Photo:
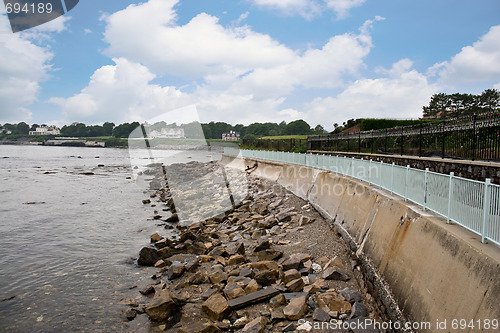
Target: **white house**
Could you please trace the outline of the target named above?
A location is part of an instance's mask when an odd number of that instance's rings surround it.
[[[40,126],[36,128],[35,131],[29,131],[29,135],[59,135],[60,133],[60,129],[55,126]]]
[[[163,128],[160,130],[154,130],[148,133],[148,137],[151,138],[184,138],[184,129],[182,128]]]
[[[230,131],[229,133],[223,133],[222,136],[222,140],[227,141],[239,141],[240,139],[240,135],[239,133],[234,131]]]

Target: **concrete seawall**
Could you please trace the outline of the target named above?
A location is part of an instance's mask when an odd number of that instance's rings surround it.
[[[258,176],[275,181],[303,199],[307,200],[334,225],[358,256],[392,318],[399,321],[428,322],[430,330],[420,328],[416,331],[439,331],[437,322],[441,323],[442,332],[460,331],[464,332],[495,331],[486,322],[500,319],[500,249],[492,244],[482,244],[480,237],[457,225],[448,224],[441,218],[384,191],[363,182],[329,172],[312,168],[267,161],[257,160],[259,166],[252,172]],[[223,156],[222,163],[230,167],[242,169],[254,165],[255,160]],[[460,330],[460,320],[464,320],[471,325]]]

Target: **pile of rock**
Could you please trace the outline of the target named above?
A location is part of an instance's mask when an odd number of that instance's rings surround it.
[[[323,322],[338,323],[376,317],[370,296],[357,282],[360,272],[352,269],[350,259],[343,254],[330,254],[316,257],[292,241],[305,228],[314,228],[315,223],[325,223],[309,205],[283,190],[277,192],[275,186],[266,186],[264,180],[252,178],[249,198],[232,210],[189,226],[177,225],[178,235],[173,237],[163,237],[157,233],[151,236],[152,246],[145,247],[139,252],[138,265],[156,266],[159,270],[153,277],[155,283],[140,292],[144,295],[144,304],[142,308],[138,305],[127,312],[128,319],[132,320],[136,314],[146,313],[155,324],[156,329],[174,332],[264,332],[311,331],[314,326],[308,323],[299,325],[298,320],[305,318],[311,322]],[[167,191],[160,189],[159,201],[168,204]],[[298,209],[290,205],[290,199],[302,205]]]

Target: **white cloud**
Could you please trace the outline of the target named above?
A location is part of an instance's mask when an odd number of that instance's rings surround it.
[[[317,98],[303,107],[307,115],[307,119],[329,119],[328,129],[334,122],[341,123],[347,119],[368,117],[379,118],[416,118],[421,117],[422,106],[427,104],[431,95],[438,91],[439,86],[429,83],[425,75],[411,69],[412,62],[406,58],[394,63],[391,69],[378,71],[386,73],[387,77],[372,79],[361,79],[356,81],[346,89],[335,97]]]
[[[471,46],[467,46],[462,48],[461,52],[456,55],[449,61],[435,65],[440,71],[438,73],[443,83],[454,86],[460,84],[475,83],[484,83],[492,81],[495,82],[500,78],[500,26],[492,26],[490,30]]]
[[[221,25],[216,17],[203,13],[199,14],[184,25],[178,25],[176,19],[176,0],[163,1],[152,0],[139,5],[132,5],[123,10],[103,18],[106,22],[105,39],[109,44],[106,54],[128,61],[129,66],[140,64],[149,73],[178,76],[187,80],[194,80],[193,84],[188,85],[190,93],[180,93],[184,99],[196,104],[202,120],[209,121],[216,119],[234,123],[248,123],[258,121],[292,121],[304,114],[294,109],[284,107],[285,98],[298,89],[333,88],[344,87],[346,81],[359,76],[359,71],[365,67],[363,60],[373,47],[369,30],[375,21],[384,19],[380,17],[365,22],[358,33],[347,33],[331,37],[323,47],[302,51],[289,48],[267,35],[255,32],[249,26],[237,27],[234,22],[228,27]],[[113,107],[111,102],[103,102],[104,97],[116,94],[116,84],[103,86],[93,89],[97,81],[97,71],[88,86],[72,99],[80,99],[75,107],[83,116],[127,109],[121,97],[113,100],[120,105]],[[136,91],[151,89],[151,80],[148,76]],[[138,119],[144,115],[142,111],[134,116],[129,108],[126,119]],[[130,86],[130,96],[135,96],[135,104],[141,97],[134,92],[135,87]],[[71,98],[60,105],[71,105]],[[136,24],[147,20],[146,26]],[[77,115],[66,107],[68,114]],[[239,18],[246,18],[246,13]],[[96,99],[94,95],[102,96]],[[121,65],[117,63],[118,70]]]
[[[95,71],[86,87],[82,89],[80,93],[68,98],[52,98],[52,102],[60,105],[66,119],[91,122],[92,123],[107,121],[111,119],[117,122],[143,121],[170,110],[191,104],[189,97],[173,87],[165,87],[149,83],[156,77],[145,66],[131,62],[123,58],[113,59],[115,65],[104,66]]]
[[[6,15],[0,15],[0,31],[6,31],[0,34],[0,106],[0,121],[5,122],[27,121],[32,118],[28,107],[36,101],[41,89],[39,84],[48,79],[51,68],[51,62],[53,55],[48,46],[39,46],[36,42],[49,39],[48,34],[52,32],[59,32],[64,30],[67,19],[58,19],[33,29],[27,32],[12,34]]]
[[[248,0],[262,8],[282,11],[281,12],[286,15],[300,15],[307,19],[311,19],[330,9],[336,13],[338,19],[342,19],[348,16],[350,10],[363,4],[367,0]]]
[[[105,40],[110,44],[106,53],[112,56],[125,57],[130,60],[143,63],[156,73],[196,78],[211,74],[224,72],[228,70],[241,74],[256,67],[270,67],[289,61],[295,57],[294,52],[266,35],[254,32],[248,27],[224,27],[218,23],[218,18],[202,13],[193,18],[188,24],[181,26],[175,24],[176,14],[174,8],[178,0],[151,0],[143,4],[130,6],[105,18],[107,25],[105,32]],[[137,22],[148,22],[139,26]]]
[[[325,0],[326,3],[328,7],[334,9],[339,19],[347,17],[349,14],[349,12],[352,8],[361,6],[366,0]]]

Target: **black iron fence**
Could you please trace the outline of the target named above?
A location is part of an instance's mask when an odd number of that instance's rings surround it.
[[[339,135],[310,136],[307,140],[307,150],[316,150],[367,153],[393,154],[423,156],[434,156],[478,160],[500,160],[500,115],[498,111],[492,112],[426,122],[416,125],[378,130],[356,132]]]
[[[275,150],[275,151],[300,152],[306,152],[308,145],[308,139],[303,139],[288,138],[284,139],[242,139],[242,148],[252,149]]]

